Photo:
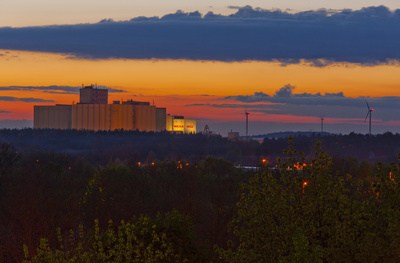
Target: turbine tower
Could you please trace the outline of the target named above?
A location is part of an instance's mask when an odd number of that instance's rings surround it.
[[[370,108],[368,103],[366,99],[365,101],[368,109],[368,112],[365,119],[364,124],[369,116],[369,136],[371,136],[371,120],[372,112],[374,111],[373,107],[372,109]]]
[[[246,117],[246,138],[248,138],[248,115],[250,114],[246,109],[245,113]]]
[[[321,117],[321,133],[323,133],[323,123],[324,119],[325,118]]]

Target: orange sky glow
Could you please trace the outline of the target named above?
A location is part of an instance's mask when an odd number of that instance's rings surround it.
[[[3,50],[0,59],[0,87],[17,86],[77,86],[95,84],[128,91],[124,93],[110,93],[109,101],[130,99],[153,102],[160,107],[166,107],[168,113],[196,118],[204,118],[218,120],[243,120],[243,109],[215,108],[204,106],[184,106],[190,104],[211,104],[230,103],[226,100],[222,101],[217,99],[225,96],[236,95],[250,95],[260,91],[272,95],[287,83],[296,87],[293,93],[332,93],[343,92],[347,97],[370,96],[400,96],[398,80],[400,69],[399,65],[362,66],[347,64],[335,64],[321,68],[308,65],[304,63],[283,66],[277,62],[260,62],[256,61],[236,62],[228,62],[169,60],[89,60],[70,58],[66,55],[34,52],[12,51]],[[70,104],[79,100],[78,94],[62,94],[46,93],[38,90],[26,91],[2,90],[0,95],[21,98],[37,98],[56,101],[49,103],[30,103],[18,101],[2,101],[0,110],[12,113],[0,113],[0,119],[33,119],[33,105]],[[252,113],[252,120],[291,122],[319,122],[316,118],[285,115],[276,115],[272,114]]]

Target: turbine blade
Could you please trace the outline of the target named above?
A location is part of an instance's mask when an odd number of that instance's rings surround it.
[[[365,100],[365,101],[369,111],[370,111],[370,108],[368,103],[366,99]]]
[[[370,114],[372,113],[369,111],[368,112],[364,121],[364,124],[366,122],[369,115]]]

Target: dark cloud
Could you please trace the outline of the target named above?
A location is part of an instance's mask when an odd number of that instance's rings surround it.
[[[283,87],[275,93],[275,97],[279,97],[288,98],[292,96],[293,95],[292,92],[295,87],[290,85],[291,84],[287,85]]]
[[[37,98],[20,98],[8,96],[0,96],[0,101],[13,101],[30,102],[56,102],[53,100],[48,100]]]
[[[168,14],[162,17],[161,20],[166,20],[164,21],[170,20],[189,21],[201,20],[202,18],[202,14],[197,11],[187,13],[182,11],[183,10],[178,10],[176,13],[172,14]]]
[[[13,113],[10,111],[0,110],[0,113]]]
[[[297,94],[293,93],[295,86],[287,84],[275,92],[275,94],[271,96],[263,92],[256,92],[252,95],[246,95],[228,96],[221,99],[222,100],[233,100],[248,103],[261,102],[280,103],[302,105],[321,105],[344,106],[356,106],[365,103],[365,97],[356,98],[346,97],[344,96],[343,92],[333,93],[326,93],[323,95],[320,93],[311,94],[313,93],[301,93]]]
[[[400,10],[391,11],[383,6],[365,8],[358,10],[347,10],[335,11],[323,9],[294,13],[278,10],[266,10],[247,6],[238,8],[236,13],[226,16],[215,14],[210,12],[203,16],[198,11],[188,13],[181,11],[161,17],[138,17],[128,21],[116,22],[109,18],[95,24],[87,24],[52,26],[17,28],[0,28],[0,48],[4,49],[38,51],[63,53],[72,58],[105,59],[113,58],[134,59],[178,59],[232,61],[257,60],[262,61],[279,61],[284,65],[306,60],[313,66],[322,67],[334,62],[349,62],[370,65],[393,62],[400,59]]]
[[[373,118],[377,121],[400,121],[400,109],[398,106],[400,103],[400,97],[396,96],[374,97],[346,97],[343,92],[322,94],[320,93],[294,93],[295,87],[288,84],[276,91],[273,95],[269,95],[263,92],[256,92],[251,95],[246,95],[228,96],[215,101],[234,101],[234,103],[191,104],[185,106],[198,106],[218,108],[245,109],[254,112],[265,114],[304,116],[334,118],[356,120],[362,123],[368,111],[366,99],[371,107],[376,109],[373,113]]]
[[[46,93],[63,94],[78,94],[81,87],[77,86],[78,87],[66,86],[62,86],[53,85],[49,86],[6,86],[0,87],[0,91],[3,90],[8,90],[29,91],[42,91]],[[109,93],[116,93],[127,92],[121,89],[115,89],[103,86],[98,87],[107,88]]]

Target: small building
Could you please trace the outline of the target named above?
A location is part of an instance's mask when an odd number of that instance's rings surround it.
[[[168,131],[180,133],[192,134],[196,134],[196,120],[190,119],[185,119],[184,116],[176,116],[168,114],[166,117],[166,130]]]
[[[228,131],[228,139],[235,140],[239,139],[239,137],[240,139],[239,132],[234,132],[230,131],[229,133]]]

